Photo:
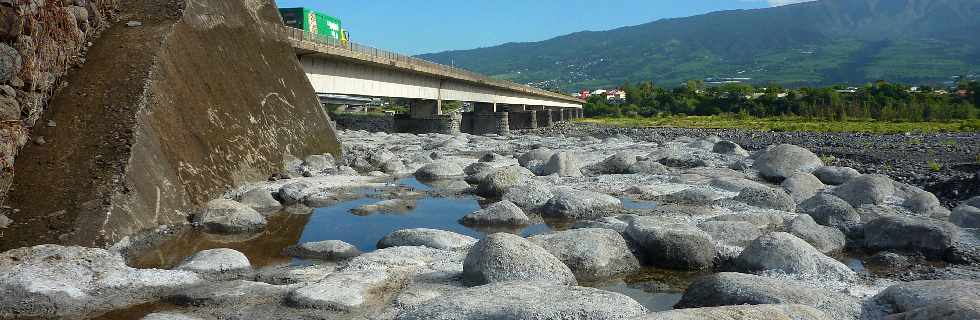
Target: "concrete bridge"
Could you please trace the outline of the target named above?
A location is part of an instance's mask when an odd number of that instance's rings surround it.
[[[359,96],[400,98],[411,99],[410,113],[396,116],[395,125],[398,132],[424,133],[431,132],[447,133],[504,134],[514,129],[526,129],[550,126],[555,123],[583,116],[582,107],[584,101],[573,97],[489,77],[460,69],[353,43],[347,43],[283,26],[282,31],[290,41],[309,79],[317,93]],[[472,104],[474,111],[460,114],[444,114],[442,108],[443,101],[458,101]]]

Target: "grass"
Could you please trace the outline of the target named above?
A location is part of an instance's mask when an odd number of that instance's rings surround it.
[[[671,127],[694,128],[729,129],[745,129],[767,131],[800,131],[823,132],[861,132],[883,134],[891,134],[911,132],[931,133],[944,132],[975,132],[980,131],[980,127],[976,125],[977,120],[970,120],[946,122],[895,122],[868,120],[835,121],[797,117],[759,118],[742,118],[735,116],[666,116],[668,117],[602,118],[587,118],[577,120],[582,122],[624,127]]]
[[[942,170],[942,164],[932,160],[929,160],[927,163],[928,166],[932,172],[941,172]]]

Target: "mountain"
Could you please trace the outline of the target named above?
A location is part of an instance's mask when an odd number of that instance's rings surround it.
[[[774,82],[789,86],[846,83],[858,84],[881,79],[898,82],[938,84],[950,80],[952,76],[980,73],[980,0],[823,0],[763,9],[723,11],[685,18],[666,19],[640,25],[599,32],[589,31],[575,33],[540,42],[510,43],[493,47],[420,55],[424,59],[457,66],[496,77],[547,88],[560,88],[564,90],[613,86],[629,81],[652,80],[660,85],[675,86],[692,79],[717,78],[751,78],[753,83]]]

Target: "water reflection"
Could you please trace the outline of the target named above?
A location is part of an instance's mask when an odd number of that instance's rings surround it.
[[[708,274],[704,272],[677,271],[654,268],[644,268],[638,272],[622,279],[591,283],[583,283],[583,285],[609,291],[620,293],[632,298],[652,311],[661,311],[672,310],[674,305],[679,302],[684,292],[690,284],[699,277]]]
[[[621,200],[625,209],[653,209],[657,207],[656,203],[651,201],[646,201],[634,200],[623,196],[620,200]]]

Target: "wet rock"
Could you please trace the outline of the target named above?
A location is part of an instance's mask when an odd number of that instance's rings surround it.
[[[779,210],[790,212],[796,212],[796,204],[793,198],[781,189],[767,188],[748,188],[742,189],[738,195],[733,199],[756,207]]]
[[[500,197],[509,189],[515,186],[525,185],[532,181],[533,173],[526,168],[515,166],[509,166],[496,169],[488,175],[484,180],[480,182],[477,188],[477,194],[486,197]]]
[[[255,232],[263,230],[267,223],[265,219],[259,212],[244,204],[231,200],[221,199],[217,199],[209,202],[205,211],[197,220],[206,228],[208,232],[221,233],[231,233],[229,234]]]
[[[283,207],[275,198],[270,191],[260,188],[256,188],[243,194],[240,202],[245,205],[259,212],[270,212],[277,211]]]
[[[421,246],[443,250],[462,250],[470,248],[477,240],[471,237],[448,231],[433,229],[418,228],[414,229],[405,229],[396,231],[389,234],[384,237],[378,242],[377,247],[381,249],[393,247],[414,246]]]
[[[149,302],[201,283],[201,278],[192,272],[149,269],[135,269],[127,266],[121,255],[102,249],[48,245],[31,246],[0,253],[0,318],[85,318],[106,311]]]
[[[668,168],[664,165],[656,161],[648,160],[644,160],[642,161],[638,161],[629,166],[625,173],[632,174],[662,175],[670,174]]]
[[[545,249],[568,266],[578,280],[599,280],[629,274],[639,270],[639,262],[632,254],[625,240],[618,232],[607,229],[575,229],[534,236],[528,239]]]
[[[980,319],[980,303],[977,299],[961,298],[951,298],[953,299],[943,301],[896,315],[889,316],[888,318],[912,320],[967,320]]]
[[[968,318],[953,317],[957,315],[980,314],[980,304],[976,304],[980,299],[980,282],[972,281],[926,280],[895,284],[889,287],[874,297],[873,300],[885,306],[891,307],[897,313],[913,312],[925,308],[944,306],[930,311],[942,311],[941,313],[925,314],[921,317],[916,319],[972,319]],[[972,301],[972,303],[960,304],[958,300]]]
[[[489,171],[497,167],[492,164],[484,162],[477,162],[469,165],[465,167],[463,171],[467,176],[476,174],[480,172],[485,172],[489,173]]]
[[[576,285],[577,281],[571,270],[557,258],[541,247],[519,236],[503,233],[497,233],[488,236],[471,248],[465,259],[463,269],[463,281],[468,284],[475,285],[511,281],[520,281],[537,282],[564,285]]]
[[[812,197],[826,186],[815,176],[809,173],[796,173],[784,180],[781,186],[792,198],[798,204]]]
[[[854,169],[849,167],[824,166],[819,168],[813,172],[813,175],[817,177],[822,183],[829,185],[841,185],[854,178],[861,176],[861,173]]]
[[[577,190],[566,187],[560,187],[553,190],[554,196],[542,209],[544,216],[548,217],[566,219],[591,219],[615,214],[617,210],[623,208],[622,202],[617,198],[608,195],[590,191]]]
[[[768,149],[761,152],[755,160],[753,168],[759,171],[762,176],[774,181],[780,181],[789,177],[796,173],[801,172],[810,173],[824,165],[821,159],[810,151],[794,145],[785,144],[781,144]]]
[[[949,218],[950,222],[962,228],[980,228],[980,208],[979,208],[964,204],[954,209]],[[3,222],[0,222],[0,226],[2,226]]]
[[[512,202],[507,200],[503,200],[492,204],[485,208],[469,214],[468,214],[459,221],[465,225],[501,225],[520,226],[529,225],[531,222],[529,217],[524,213],[522,209]]]
[[[454,163],[443,161],[438,161],[426,165],[418,169],[415,173],[415,177],[422,180],[437,180],[461,178],[465,176],[464,170]]]
[[[746,247],[755,239],[762,235],[762,231],[755,225],[751,223],[742,221],[705,221],[698,224],[698,227],[708,233],[714,241],[720,242],[726,245],[740,247]]]
[[[710,235],[694,226],[682,223],[674,223],[657,218],[645,217],[639,217],[631,222],[626,230],[626,235],[643,249],[644,256],[648,259],[650,264],[666,268],[686,270],[704,270],[712,267],[715,254],[715,248]]]
[[[384,200],[371,204],[365,204],[351,210],[351,213],[357,215],[368,215],[376,213],[404,213],[416,209],[416,202],[412,199],[390,199],[388,200]]]
[[[789,223],[786,228],[789,233],[799,238],[804,240],[824,254],[841,251],[845,247],[846,238],[842,231],[832,227],[818,225],[810,215],[800,215]]]
[[[742,157],[748,157],[749,153],[737,144],[731,141],[723,140],[724,141],[719,141],[712,146],[712,151],[716,153],[734,155]]]
[[[549,175],[556,174],[562,177],[581,177],[583,176],[578,159],[571,152],[556,152],[541,169],[541,175]]]
[[[178,270],[189,271],[196,273],[209,280],[229,280],[242,278],[251,272],[251,265],[247,257],[240,252],[232,249],[222,248],[199,251],[185,260],[174,269]]]
[[[821,225],[830,226],[834,227],[842,231],[848,231],[861,222],[861,218],[857,211],[850,204],[836,196],[829,194],[819,194],[799,204],[798,212],[809,215],[816,222]]]
[[[607,158],[597,165],[597,168],[600,173],[609,174],[620,174],[629,173],[629,168],[637,162],[637,157],[634,153],[624,151],[615,154]]]
[[[854,207],[858,207],[865,204],[876,205],[883,204],[888,197],[894,194],[895,188],[893,181],[886,176],[880,175],[863,175],[852,179],[832,191],[833,194],[846,201]]]
[[[825,255],[805,241],[788,233],[776,232],[761,236],[752,242],[741,254],[736,261],[737,271],[750,273],[766,271],[777,271],[792,275],[824,277],[845,280],[854,278],[855,274],[852,270],[842,263]]]
[[[296,245],[292,245],[284,249],[283,253],[288,256],[307,259],[330,260],[336,260],[352,258],[360,255],[361,251],[351,244],[338,240],[325,240],[327,241],[309,242],[303,243]]]
[[[515,186],[506,191],[503,195],[502,199],[513,203],[524,210],[533,211],[541,209],[554,195],[551,187],[542,183],[527,183],[529,184]]]
[[[833,318],[814,308],[805,305],[789,304],[768,304],[764,305],[753,305],[729,306],[683,309],[652,313],[633,320],[829,320]]]
[[[931,219],[893,216],[877,218],[864,226],[864,244],[866,248],[873,250],[897,250],[920,253],[930,258],[943,258],[959,238],[959,228],[950,223]]]
[[[633,299],[621,294],[589,288],[514,281],[489,284],[460,291],[432,299],[412,310],[398,315],[396,319],[401,320],[467,320],[490,319],[527,319],[550,320],[581,319],[630,319],[644,314],[648,311]]]
[[[699,278],[689,285],[682,298],[674,307],[679,309],[687,308],[712,307],[738,305],[797,304],[809,306],[822,311],[833,319],[861,319],[861,304],[856,298],[824,289],[818,289],[806,287],[789,280],[781,280],[748,274],[734,273],[719,273]]]
[[[979,196],[968,199],[961,204],[972,206],[975,207],[980,208],[980,196]]]

